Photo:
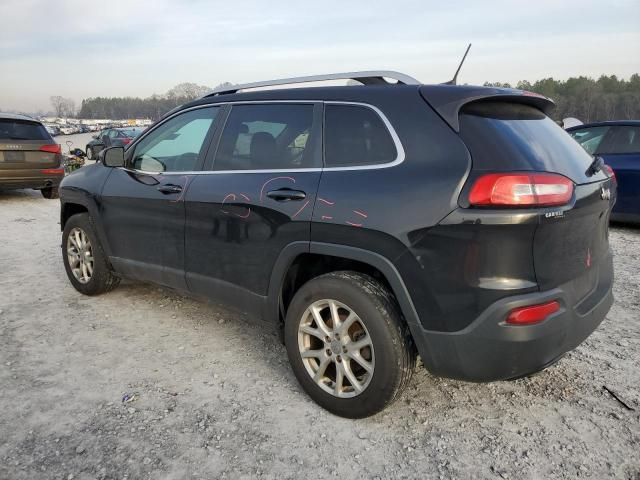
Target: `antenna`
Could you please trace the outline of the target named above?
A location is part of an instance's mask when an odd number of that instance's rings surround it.
[[[450,85],[456,85],[457,83],[457,78],[463,64],[464,63],[467,56],[472,45],[471,43],[470,43],[467,48],[463,57],[458,67],[452,80],[445,82],[445,84]]]

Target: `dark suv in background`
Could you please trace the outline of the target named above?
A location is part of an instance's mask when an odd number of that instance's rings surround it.
[[[0,113],[0,189],[18,189],[31,188],[40,190],[43,196],[50,199],[58,197],[58,187],[64,175],[64,170],[62,163],[61,146],[54,141],[51,135],[42,123],[28,116],[4,113]]]
[[[612,303],[612,258],[608,241],[608,221],[616,190],[613,178],[546,115],[553,102],[536,94],[511,89],[423,84],[408,76],[392,72],[364,72],[266,82],[221,89],[171,112],[127,147],[103,150],[100,163],[81,169],[62,183],[63,259],[69,279],[77,290],[90,296],[112,290],[122,276],[147,281],[224,302],[280,328],[293,371],[306,392],[322,406],[339,415],[355,418],[377,413],[396,398],[409,381],[419,353],[426,368],[437,375],[472,381],[514,379],[543,369],[580,344],[603,320]],[[338,78],[356,79],[362,86],[301,88],[238,92],[256,87]]]

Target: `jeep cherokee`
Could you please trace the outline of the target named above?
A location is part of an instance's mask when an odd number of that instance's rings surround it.
[[[579,345],[601,323],[612,303],[612,257],[608,242],[608,220],[615,197],[615,180],[609,171],[589,155],[546,115],[554,103],[539,95],[512,89],[424,84],[396,72],[360,72],[266,82],[223,88],[170,112],[128,146],[104,149],[97,164],[83,168],[61,182],[62,257],[71,284],[84,295],[100,294],[116,287],[121,277],[151,282],[228,304],[279,327],[293,371],[303,388],[318,404],[338,415],[357,419],[380,411],[397,397],[409,381],[418,356],[434,375],[481,382],[519,378],[542,370]],[[340,78],[355,79],[363,85],[254,90],[260,87]]]

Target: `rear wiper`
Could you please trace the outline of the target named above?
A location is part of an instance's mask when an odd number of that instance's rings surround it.
[[[594,155],[594,159],[593,161],[587,170],[586,173],[587,176],[590,177],[601,171],[604,166],[604,161],[602,157],[598,155]]]

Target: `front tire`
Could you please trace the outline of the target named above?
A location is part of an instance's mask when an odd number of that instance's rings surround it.
[[[93,148],[88,145],[86,147],[86,155],[88,160],[93,160],[94,158],[94,154],[92,149]]]
[[[109,292],[118,286],[120,278],[114,275],[107,258],[96,235],[92,220],[86,212],[71,216],[66,222],[62,238],[62,250],[64,266],[68,277],[74,288],[82,294],[91,296]]]
[[[380,283],[370,276],[355,272],[341,271],[320,276],[304,284],[294,296],[286,315],[284,336],[288,357],[295,375],[303,388],[312,399],[324,408],[337,415],[349,418],[362,418],[380,412],[397,398],[409,382],[415,367],[416,353],[409,331],[390,292]]]

